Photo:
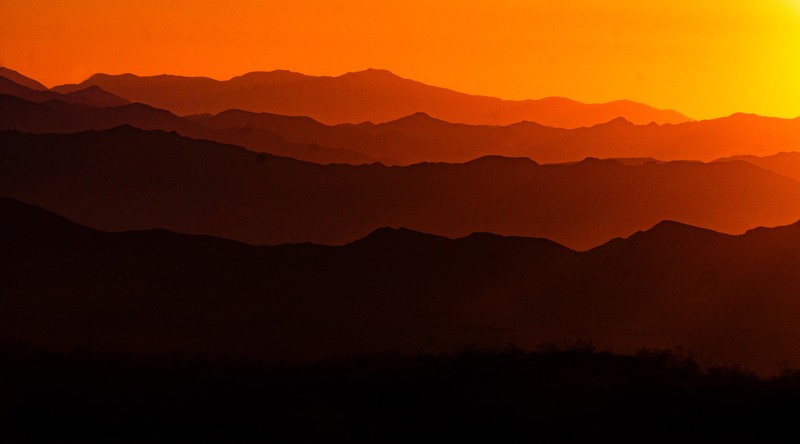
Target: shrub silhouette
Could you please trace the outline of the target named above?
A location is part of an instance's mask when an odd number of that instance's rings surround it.
[[[688,353],[665,350],[643,350],[632,356],[592,351],[585,343],[573,348],[567,344],[557,350],[530,352],[511,346],[498,350],[466,349],[458,354],[406,356],[393,352],[299,365],[256,362],[139,358],[78,352],[52,353],[17,347],[0,347],[0,420],[5,435],[41,439],[125,439],[134,440],[257,441],[284,436],[299,439],[337,436],[368,440],[410,440],[421,437],[447,439],[540,439],[557,434],[561,438],[611,437],[620,440],[648,437],[714,439],[754,436],[764,439],[788,432],[794,423],[780,419],[800,401],[800,380],[794,371],[766,380],[736,366],[701,369]]]

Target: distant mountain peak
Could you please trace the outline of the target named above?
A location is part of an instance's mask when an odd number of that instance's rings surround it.
[[[594,126],[615,127],[623,127],[636,126],[634,123],[624,117],[620,116],[606,122]]]
[[[230,82],[256,82],[261,81],[276,82],[293,81],[302,79],[308,77],[303,74],[289,70],[279,69],[278,70],[266,71],[256,71],[250,72],[237,76],[235,76],[229,79]]]
[[[619,160],[612,158],[600,158],[589,156],[580,161],[576,163],[576,165],[587,166],[601,166],[599,165],[608,166],[624,166],[624,163]]]
[[[511,165],[517,165],[534,167],[540,165],[535,161],[527,157],[511,157],[496,155],[485,155],[465,163],[465,165],[479,165],[488,166]]]
[[[408,118],[419,118],[434,119],[427,113],[422,111],[418,111],[408,116]]]
[[[12,69],[4,67],[0,67],[0,77],[4,77],[20,85],[24,86],[33,90],[41,91],[45,91],[50,90],[46,86],[37,81],[22,74]]]
[[[100,79],[121,78],[137,78],[141,77],[132,73],[113,74],[101,73],[94,73],[84,82],[88,82],[94,80]]]
[[[595,249],[597,251],[627,249],[666,250],[702,248],[707,242],[734,236],[672,220],[662,220],[649,229],[636,232],[626,238],[616,238]]]
[[[434,240],[435,241],[448,241],[452,239],[440,236],[421,232],[402,227],[397,228],[393,227],[381,227],[374,230],[364,237],[347,245],[393,245],[391,246],[403,245],[407,246],[417,242]]]
[[[643,238],[652,238],[664,240],[679,238],[684,239],[688,237],[703,236],[730,236],[725,234],[712,230],[672,220],[663,220],[647,230],[641,231],[634,234],[628,239]]]
[[[419,111],[414,113],[386,123],[386,124],[390,125],[394,123],[441,123],[445,124],[452,125],[451,123],[434,117],[427,113],[422,111]]]
[[[369,68],[364,70],[344,73],[339,77],[360,77],[383,78],[388,78],[397,79],[401,78],[401,77],[388,70],[384,69],[373,68]]]

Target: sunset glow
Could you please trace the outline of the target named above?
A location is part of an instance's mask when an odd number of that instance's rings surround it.
[[[122,0],[111,2],[95,0],[6,0],[0,4],[4,25],[0,48],[0,64],[30,75],[49,86],[80,81],[97,72],[151,75],[166,73],[225,79],[251,71],[285,69],[316,75],[335,75],[373,67],[391,70],[400,76],[465,92],[517,99],[563,96],[590,103],[627,98],[661,108],[676,109],[694,118],[708,118],[743,112],[785,117],[800,116],[800,9],[794,0],[677,0],[664,3],[627,0],[537,1],[350,1],[323,2],[314,0],[270,1],[240,0],[226,2],[207,0],[186,1]]]
[[[428,437],[495,442],[660,440],[682,442],[784,441],[798,429],[792,413],[800,401],[800,0],[44,0],[0,0],[0,380],[0,429],[8,442],[112,442],[413,441]]]

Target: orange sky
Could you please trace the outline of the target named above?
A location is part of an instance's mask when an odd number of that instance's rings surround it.
[[[222,79],[254,70],[288,69],[314,75],[334,75],[371,67],[388,69],[405,77],[466,92],[515,99],[560,95],[587,102],[599,102],[627,98],[663,108],[673,108],[696,118],[716,117],[739,111],[786,117],[800,116],[800,0],[671,0],[663,3],[634,0],[400,0],[396,1],[242,0],[0,0],[3,28],[0,32],[0,63],[51,85],[79,81],[96,72],[118,73],[203,75]]]

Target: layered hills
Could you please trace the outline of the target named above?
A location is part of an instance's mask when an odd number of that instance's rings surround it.
[[[118,233],[99,232],[73,223],[39,208],[11,199],[0,199],[0,228],[5,266],[0,271],[4,297],[0,318],[0,338],[47,348],[193,356],[305,359],[396,349],[412,352],[452,350],[464,345],[503,345],[510,341],[529,348],[542,342],[582,339],[626,353],[641,347],[687,347],[705,364],[738,362],[764,372],[776,371],[778,363],[799,363],[796,288],[786,277],[800,274],[800,225],[752,230],[741,236],[731,236],[670,221],[586,252],[576,252],[546,240],[477,234],[454,240],[403,229],[380,229],[349,245],[330,247],[309,244],[257,247],[214,238],[182,235],[161,230]]]
[[[776,152],[800,150],[800,119],[784,119],[738,114],[723,118],[670,125],[637,125],[622,118],[589,127],[573,129],[554,128],[531,122],[521,122],[506,126],[473,125],[455,124],[436,119],[424,113],[418,113],[390,122],[379,124],[368,123],[327,126],[308,118],[231,110],[215,115],[190,116],[192,120],[216,129],[257,129],[272,132],[294,142],[355,150],[376,159],[390,159],[401,165],[426,161],[463,162],[488,154],[516,157],[529,157],[541,163],[569,162],[589,157],[609,158],[650,157],[665,160],[692,160],[711,161],[718,158],[744,154],[766,156]]]
[[[35,89],[18,83],[0,74],[0,94],[12,95],[33,102],[45,102],[53,100],[57,100],[69,103],[98,107],[115,106],[123,105],[129,103],[126,99],[110,93],[97,86],[90,86],[63,94],[53,91],[45,89]],[[11,77],[32,86],[30,82],[26,82],[22,79],[13,76]]]
[[[600,104],[586,104],[563,98],[553,97],[536,100],[513,101],[490,97],[470,95],[402,78],[388,71],[371,69],[333,77],[316,77],[288,71],[254,72],[223,81],[202,77],[186,77],[167,75],[144,77],[128,74],[117,75],[97,74],[78,84],[53,87],[56,92],[68,93],[95,85],[133,101],[142,102],[180,114],[218,113],[230,109],[290,115],[309,116],[326,124],[391,121],[417,112],[425,112],[437,118],[453,122],[476,124],[505,125],[526,120],[550,126],[569,128],[588,126],[621,117],[636,123],[677,123],[691,120],[675,111],[656,109],[642,104],[624,100]]]
[[[800,180],[800,153],[796,152],[781,152],[773,155],[760,157],[753,155],[745,155],[735,156],[731,158],[720,159],[717,161],[745,161],[763,168],[768,169],[782,175],[792,178],[796,180]]]
[[[233,110],[227,110],[216,115],[204,114],[181,117],[169,111],[141,103],[130,103],[95,86],[65,94],[31,89],[0,76],[0,93],[41,105],[37,106],[0,95],[0,128],[36,132],[74,132],[92,129],[102,130],[125,124],[141,128],[174,131],[186,136],[240,145],[249,149],[319,163],[339,163],[360,164],[378,161],[387,164],[405,165],[422,162],[464,162],[486,155],[529,157],[541,163],[573,162],[587,157],[610,158],[651,158],[663,160],[689,159],[707,161],[741,155],[769,156],[779,151],[800,151],[800,119],[783,119],[741,114],[711,120],[660,125],[637,125],[621,117],[588,127],[571,129],[555,128],[532,122],[519,122],[504,126],[455,124],[418,112],[381,124],[372,123],[325,125],[311,118]]]
[[[542,165],[525,158],[484,157],[462,164],[424,163],[400,168],[381,165],[320,165],[248,151],[239,147],[125,126],[103,131],[37,135],[8,131],[0,133],[0,194],[46,207],[82,224],[109,231],[164,228],[180,232],[211,235],[258,244],[305,242],[341,244],[353,241],[382,226],[396,226],[457,238],[476,231],[547,238],[573,248],[586,249],[670,219],[735,234],[753,227],[784,225],[800,218],[800,182],[741,161],[705,163],[696,162],[634,163],[593,159],[566,165]]]
[[[237,128],[215,129],[178,116],[170,112],[139,103],[132,103],[116,106],[98,107],[66,102],[59,97],[38,104],[14,95],[0,94],[0,130],[16,130],[33,133],[71,133],[89,130],[104,130],[123,125],[128,125],[143,129],[157,129],[181,134],[186,136],[240,145],[255,151],[271,153],[319,163],[340,163],[359,164],[375,162],[372,158],[349,149],[327,148],[315,144],[293,143],[273,132],[249,127]]]
[[[16,71],[6,67],[0,67],[0,76],[25,87],[34,90],[44,91],[49,89],[45,85]]]

